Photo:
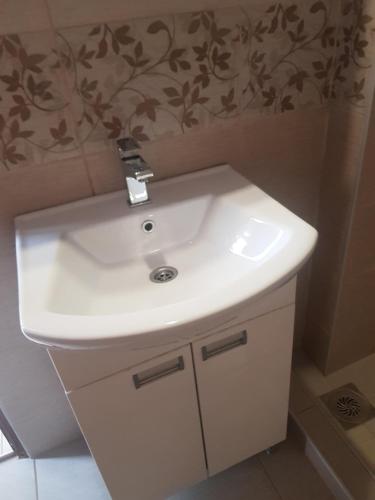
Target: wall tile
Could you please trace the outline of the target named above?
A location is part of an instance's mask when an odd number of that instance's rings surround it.
[[[139,142],[181,134],[195,128],[232,119],[247,111],[279,113],[324,104],[331,95],[330,86],[335,68],[334,57],[338,0],[286,1],[286,5],[255,0],[250,4],[223,9],[131,19],[125,10],[119,20],[58,28],[58,52],[48,32],[7,36],[2,41],[3,72],[0,76],[5,98],[0,103],[1,158],[3,168],[8,169],[78,154],[81,146],[90,154],[106,148],[109,140],[125,135],[133,135]],[[351,59],[356,66],[361,65],[361,82],[367,82],[369,44],[367,40],[372,18],[366,14],[361,0],[355,0],[354,17],[343,10],[341,16],[350,18],[339,37],[344,51],[351,50]],[[336,79],[335,94],[339,95],[337,84],[343,86],[349,77],[341,72]],[[342,95],[356,105],[362,100],[343,90]],[[354,40],[347,40],[350,29],[358,35]],[[355,22],[359,11],[361,21]]]
[[[51,28],[46,4],[44,0],[29,0],[26,2],[22,0],[2,0],[0,4],[0,35],[45,30]]]
[[[78,436],[79,431],[57,376],[44,349],[26,340],[20,330],[18,312],[14,232],[13,220],[16,215],[83,198],[92,194],[86,168],[81,159],[71,159],[29,169],[22,169],[11,172],[0,172],[0,310],[1,324],[0,347],[0,405],[9,418],[15,431],[30,454],[35,455],[42,451]]]
[[[331,342],[327,364],[327,372],[331,372],[343,367],[368,355],[375,351],[374,333],[375,329],[374,299],[375,295],[375,270],[355,277],[345,275],[337,315],[337,320],[335,324]]]
[[[342,1],[340,11],[340,19],[337,42],[337,50],[334,64],[335,68],[333,82],[332,94],[340,101],[345,101],[360,109],[365,109],[371,100],[373,91],[373,78],[368,77],[369,71],[373,63],[374,51],[375,47],[374,40],[374,22],[375,10],[371,1],[363,0],[354,0],[352,1]]]
[[[330,342],[331,340],[329,331],[324,330],[318,323],[315,323],[312,317],[308,315],[303,338],[303,346],[306,351],[317,367],[325,374]]]
[[[349,446],[336,431],[324,414],[316,406],[303,412],[299,416],[299,424],[309,436],[318,449],[320,454],[324,457],[328,465],[337,475],[344,484],[344,488],[348,491],[353,498],[367,500],[372,499],[375,495],[375,484],[373,480]]]
[[[317,248],[313,258],[313,265],[308,312],[308,322],[310,326],[306,332],[305,346],[310,355],[323,370],[327,370],[328,353],[337,320],[337,308],[340,303],[341,280],[346,268],[346,250],[350,228],[351,214],[354,207],[356,190],[360,172],[368,119],[365,112],[353,106],[347,104],[343,107],[336,105],[331,109],[323,173],[321,181],[318,229],[320,236]],[[315,340],[315,331],[319,333]]]
[[[68,157],[77,155],[78,142],[75,137],[75,126],[69,111],[69,104],[64,93],[59,59],[54,48],[54,36],[49,32],[44,32],[10,35],[2,39],[2,47],[0,51],[0,60],[1,64],[0,79],[0,170],[10,170],[14,168],[41,164]]]
[[[231,164],[243,174],[302,217],[314,224],[316,218],[318,191],[325,133],[328,114],[320,108],[306,111],[297,111],[272,117],[266,116],[255,119],[250,117],[230,121],[226,124],[214,126],[184,135],[147,142],[142,145],[141,154],[152,167],[158,179],[181,174],[227,162]],[[120,166],[113,143],[112,147],[101,153],[86,156],[96,193],[125,188]],[[152,182],[150,188],[152,192]]]
[[[83,0],[77,3],[75,0],[47,0],[50,10],[54,25],[57,27],[65,27],[96,23],[121,19],[129,19],[154,16],[161,16],[167,14],[184,13],[188,10],[193,11],[213,10],[215,9],[235,6],[236,7],[240,4],[246,3],[246,0],[190,0],[188,4],[183,0],[160,0],[153,2],[146,0],[108,0],[105,4],[101,1]]]
[[[244,9],[247,21],[241,25],[241,35],[245,53],[245,59],[241,72],[242,104],[243,109],[261,109],[266,112],[281,112],[313,105],[322,105],[329,99],[331,92],[331,82],[333,75],[333,63],[335,48],[336,25],[338,17],[337,1],[327,1],[318,3],[313,1],[295,1],[286,3],[285,7],[276,3],[268,3],[257,9],[250,2]]]
[[[366,115],[357,109],[347,105],[342,107],[335,106],[331,109],[325,161],[321,186],[320,203],[320,212],[321,216],[319,225],[320,231],[327,236],[345,231],[345,225],[352,207],[355,195],[355,190],[359,177],[368,119]]]
[[[0,220],[12,218],[20,214],[37,210],[87,197],[92,195],[91,189],[85,165],[81,158],[73,158],[69,160],[52,163],[42,166],[38,166],[32,169],[18,170],[8,174],[4,172],[0,172]]]
[[[61,54],[70,78],[70,86],[76,94],[75,110],[80,132],[80,139],[88,152],[95,150],[99,141],[132,134],[139,141],[185,132],[198,124],[203,127],[219,117],[226,118],[239,106],[236,102],[237,86],[236,75],[239,63],[236,44],[233,39],[238,31],[237,25],[241,19],[239,8],[207,14],[185,14],[174,16],[138,20],[131,22],[121,22],[60,30],[59,35]],[[203,64],[208,49],[209,55],[207,65]],[[205,73],[200,72],[203,65],[205,67]]]
[[[374,230],[375,226],[375,204],[360,206],[356,208],[352,225],[350,239],[347,251],[346,274],[352,277],[366,272],[375,271],[375,234]]]
[[[188,132],[194,128],[233,119],[246,111],[278,113],[306,107],[315,107],[324,104],[329,96],[329,85],[334,67],[326,62],[333,59],[335,26],[333,12],[336,1],[327,0],[316,5],[315,1],[292,3],[286,9],[254,0],[249,8],[234,8],[123,21],[59,29],[58,36],[62,61],[67,71],[74,102],[74,110],[85,152],[90,153],[106,148],[106,140],[132,134],[139,141],[152,140]]]
[[[366,145],[364,156],[362,173],[359,186],[358,198],[359,202],[362,206],[372,205],[375,201],[375,167],[374,169],[375,161],[375,101],[373,97],[372,109],[370,119]]]

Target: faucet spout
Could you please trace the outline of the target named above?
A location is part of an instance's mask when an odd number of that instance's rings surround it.
[[[139,148],[138,144],[131,138],[125,138],[117,141],[118,150],[123,164],[126,185],[128,193],[128,204],[132,207],[151,202],[147,187],[147,182],[154,177],[154,173],[142,157],[138,154]]]

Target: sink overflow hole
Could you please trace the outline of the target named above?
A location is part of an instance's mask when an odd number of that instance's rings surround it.
[[[177,277],[178,273],[177,269],[173,267],[169,266],[162,266],[164,267],[159,267],[153,270],[150,274],[150,280],[155,283],[165,283],[170,281]]]
[[[147,233],[151,233],[154,230],[155,224],[154,222],[150,220],[147,220],[142,223],[142,230]]]

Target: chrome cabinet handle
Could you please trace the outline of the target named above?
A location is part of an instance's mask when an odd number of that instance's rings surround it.
[[[185,366],[183,356],[179,356],[178,358],[167,362],[160,365],[156,368],[149,369],[134,375],[133,376],[133,381],[136,389],[138,389],[145,385],[158,380],[174,373],[184,370]]]
[[[248,331],[244,330],[225,339],[221,341],[216,341],[209,345],[201,347],[203,362],[219,354],[223,353],[239,346],[247,344],[247,332]]]

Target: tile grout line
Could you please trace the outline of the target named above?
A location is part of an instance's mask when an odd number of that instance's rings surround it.
[[[35,488],[35,492],[36,500],[39,500],[38,484],[37,473],[36,460],[34,459],[32,459],[33,461],[34,478]]]
[[[260,466],[269,482],[272,488],[276,494],[279,499],[280,500],[287,500],[289,499],[284,499],[273,481],[271,476],[262,462],[259,458],[258,455],[256,458]]]

